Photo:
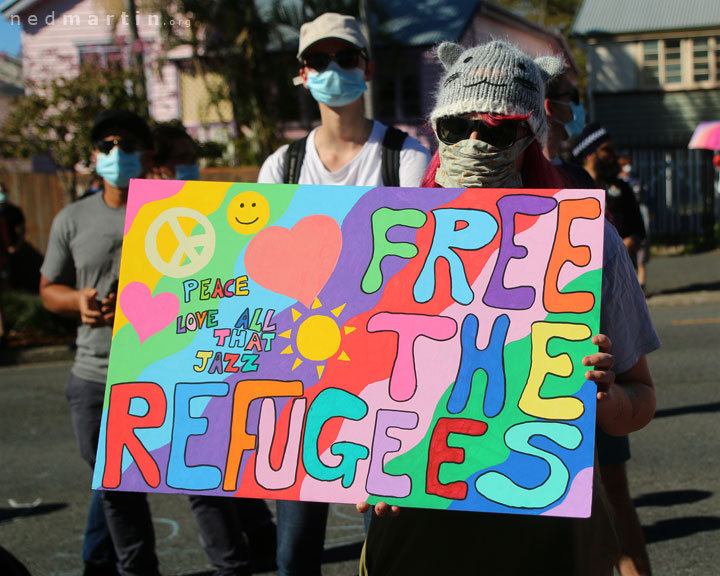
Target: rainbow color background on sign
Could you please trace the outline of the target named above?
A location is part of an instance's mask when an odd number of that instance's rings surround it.
[[[591,292],[593,307],[584,313],[548,313],[543,304],[544,282],[557,228],[557,210],[535,216],[516,214],[513,245],[527,248],[527,256],[510,259],[503,278],[504,287],[531,287],[535,295],[532,307],[510,311],[483,301],[496,265],[503,232],[497,202],[506,195],[551,198],[558,202],[588,198],[603,202],[602,191],[545,190],[405,189],[136,180],[131,183],[105,406],[93,486],[102,489],[108,447],[116,431],[107,429],[111,387],[132,383],[153,383],[161,388],[167,402],[161,425],[136,430],[136,436],[158,465],[160,484],[151,487],[128,450],[123,450],[120,490],[189,493],[338,502],[385,501],[407,506],[573,516],[589,516],[594,446],[595,385],[585,380],[580,358],[595,351],[588,338],[548,340],[547,356],[569,355],[572,373],[567,377],[548,376],[542,385],[541,398],[572,397],[583,412],[572,419],[537,418],[521,410],[521,398],[531,371],[533,324],[547,322],[586,326],[595,334],[599,325],[603,216],[572,221],[570,244],[590,247],[586,266],[563,265],[557,286],[561,292]],[[499,227],[478,250],[457,250],[472,292],[471,303],[457,303],[446,260],[436,262],[429,301],[415,302],[414,290],[434,240],[435,211],[473,209],[488,214]],[[246,421],[233,412],[233,392],[251,381],[301,381],[305,412],[327,410],[326,397],[341,408],[310,436],[307,428],[301,445],[291,429],[293,403],[288,395],[249,402]],[[368,293],[361,289],[374,249],[372,214],[387,207],[394,213],[412,209],[426,214],[424,225],[390,227],[387,241],[417,247],[416,256],[388,256],[380,263],[382,289]],[[494,329],[508,331],[496,352],[495,369],[475,372],[466,406],[460,412],[447,410],[463,350],[488,348]],[[447,319],[436,323],[438,338],[418,337],[411,348],[413,364],[398,365],[398,336],[383,324],[383,313]],[[244,335],[254,359],[237,360],[234,373],[224,357],[235,348],[219,344],[217,331],[239,326],[255,326]],[[226,489],[231,435],[239,421],[248,437],[257,436],[257,449],[245,449],[237,463],[235,489]],[[304,456],[310,438],[323,466],[341,470],[345,456],[356,454],[356,467],[342,478],[324,479],[307,471]],[[414,370],[416,386],[408,399],[394,400],[388,392],[392,370]],[[433,429],[459,418],[484,424],[465,434],[450,431],[442,451],[433,440]],[[178,404],[180,383],[227,384],[227,389]],[[454,498],[428,493],[428,460],[442,462],[434,475],[442,486],[455,485]],[[518,491],[517,505],[507,506],[472,489],[482,484],[488,493]],[[461,346],[462,328],[470,313],[477,318],[477,339]],[[139,419],[151,411],[148,402],[136,397],[129,404],[129,413]],[[382,482],[391,490],[395,482],[402,497],[376,496],[369,488]],[[180,487],[166,478],[184,466],[191,472]],[[384,438],[376,435],[381,418],[397,417]],[[506,385],[502,394],[485,384],[503,373]],[[185,438],[182,452],[172,447],[173,437]],[[219,351],[224,361],[210,372]],[[383,449],[384,457],[372,459],[372,451]],[[182,429],[190,420],[203,426]],[[190,413],[174,415],[177,405]],[[528,448],[519,453],[507,444]]]

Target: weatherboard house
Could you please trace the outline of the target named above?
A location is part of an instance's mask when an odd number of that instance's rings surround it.
[[[29,83],[76,75],[82,63],[95,63],[101,66],[130,66],[133,48],[143,51],[151,116],[158,121],[180,119],[199,140],[224,140],[231,124],[231,105],[208,106],[206,79],[198,78],[186,64],[191,54],[187,46],[167,50],[162,28],[169,26],[185,29],[191,23],[184,15],[165,22],[158,13],[139,11],[134,16],[140,41],[131,42],[131,15],[124,11],[112,11],[110,4],[95,0],[6,0],[0,4],[0,12],[13,25],[20,25],[24,76]],[[374,58],[378,63],[375,79],[373,115],[381,120],[401,125],[414,134],[426,131],[425,118],[432,105],[433,94],[441,69],[432,53],[432,47],[442,41],[455,41],[468,46],[492,39],[509,39],[532,55],[561,54],[575,68],[564,38],[485,0],[429,0],[422,2],[392,0],[384,3],[382,12],[369,17]],[[303,105],[304,91],[292,86],[290,77],[286,85],[277,88],[295,97],[282,99],[290,102],[282,117],[285,132],[305,130],[316,120],[314,107]],[[287,28],[283,42],[270,47],[274,58],[294,61],[298,31]],[[256,0],[260,14],[267,13],[272,1]]]

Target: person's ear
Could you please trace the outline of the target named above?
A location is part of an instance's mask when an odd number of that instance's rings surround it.
[[[544,101],[544,106],[545,112],[547,116],[552,116],[553,112],[551,111],[552,105],[553,104],[547,97]]]
[[[306,66],[305,68],[304,66],[300,68],[299,73],[299,77],[302,81],[303,86],[307,89],[307,77]]]
[[[372,61],[367,61],[365,69],[365,73],[364,78],[366,82],[370,82],[372,80],[374,73],[374,62]]]

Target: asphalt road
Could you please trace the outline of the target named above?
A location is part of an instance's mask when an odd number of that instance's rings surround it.
[[[717,422],[720,400],[717,376],[720,365],[720,252],[695,257],[651,260],[649,271],[650,309],[664,347],[649,357],[658,393],[658,410],[655,420],[645,429],[633,435],[629,473],[655,576],[704,576],[720,572],[720,442]],[[90,468],[78,457],[63,388],[70,366],[69,362],[0,368],[0,544],[21,559],[35,576],[79,576],[82,572],[80,549],[90,492]],[[161,567],[165,576],[208,574],[210,569],[201,546],[187,499],[181,496],[150,495]],[[332,506],[324,569],[325,576],[356,574],[362,531],[362,518],[349,506]]]

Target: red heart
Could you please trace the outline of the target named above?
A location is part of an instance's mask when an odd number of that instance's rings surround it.
[[[294,298],[309,308],[332,274],[339,258],[342,247],[342,234],[339,225],[333,218],[323,215],[314,215],[303,218],[291,229],[275,226],[265,228],[258,232],[248,245],[245,256],[245,266],[250,278],[268,290]]]

